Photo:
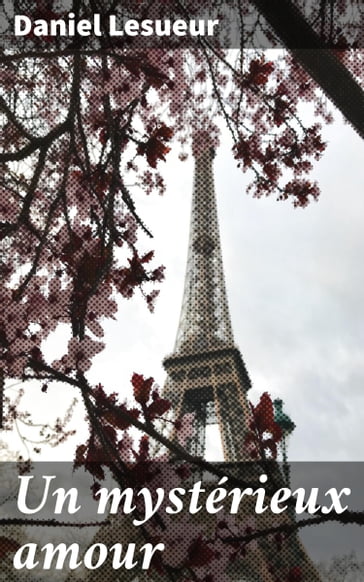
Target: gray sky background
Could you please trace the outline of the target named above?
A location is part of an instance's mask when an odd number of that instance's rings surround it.
[[[364,404],[363,313],[364,272],[362,266],[364,243],[363,223],[364,211],[364,145],[349,126],[336,122],[324,132],[329,145],[323,159],[316,165],[314,174],[321,186],[321,199],[305,209],[294,209],[290,203],[277,202],[273,199],[255,199],[245,194],[247,181],[232,159],[228,142],[224,139],[215,159],[215,174],[226,281],[235,340],[241,351],[253,383],[249,398],[255,403],[262,392],[268,390],[273,397],[282,396],[287,411],[297,425],[288,447],[291,460],[363,460],[362,429]],[[166,165],[167,193],[164,197],[137,195],[138,212],[154,234],[154,239],[145,241],[145,250],[154,249],[156,254],[155,264],[166,265],[166,281],[162,284],[154,315],[150,314],[142,297],[121,301],[118,320],[106,323],[106,349],[95,360],[90,377],[95,381],[102,381],[108,389],[130,395],[130,377],[134,371],[148,376],[153,375],[161,386],[166,378],[160,362],[173,348],[181,304],[186,261],[193,172],[192,161],[183,163],[171,156]],[[29,392],[29,402],[35,402],[39,418],[66,410],[70,391],[64,387],[52,388],[44,396],[35,385]],[[65,337],[60,334],[49,343],[49,353],[61,355]],[[55,454],[61,458],[69,458],[71,446],[67,444]],[[10,437],[10,448],[19,449],[19,440],[15,434]],[[54,458],[55,451],[44,451],[44,458]],[[75,442],[83,442],[85,433],[81,430]]]

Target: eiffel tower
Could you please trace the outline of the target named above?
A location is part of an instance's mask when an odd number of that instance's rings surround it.
[[[206,442],[206,425],[217,424],[221,437],[224,460],[228,462],[244,461],[244,440],[251,413],[246,394],[252,385],[242,357],[234,342],[225,285],[213,175],[213,150],[209,149],[195,160],[195,168],[189,246],[184,293],[179,325],[173,353],[162,362],[168,374],[164,394],[172,402],[175,413],[180,416],[187,412],[195,413],[195,435],[188,445],[191,453],[204,458]]]
[[[179,418],[185,413],[194,413],[194,435],[187,444],[190,453],[204,459],[206,446],[206,429],[209,424],[217,425],[220,432],[224,461],[220,466],[226,467],[227,473],[248,480],[252,478],[251,465],[257,479],[255,463],[250,463],[245,451],[245,438],[251,418],[251,411],[247,398],[247,392],[252,385],[241,354],[234,342],[225,285],[213,175],[213,164],[214,152],[208,148],[203,154],[195,159],[195,168],[188,258],[182,307],[174,351],[162,362],[168,374],[163,395],[171,401],[174,418]],[[272,541],[263,541],[251,556],[240,562],[240,566],[231,574],[230,579],[239,582],[274,582],[278,580],[299,580],[303,582],[321,582],[318,574],[297,537],[293,535],[286,544],[279,560],[283,563],[284,577],[278,577],[271,567],[277,552]],[[153,571],[135,574],[131,572],[116,573],[109,566],[89,573],[88,582],[145,581],[162,582],[163,577]],[[117,541],[126,543],[135,536],[135,529],[124,520],[114,517],[110,526],[101,527],[93,541],[111,545]],[[288,522],[292,518],[265,514],[261,528]],[[291,567],[300,569],[301,578],[288,578]],[[78,579],[71,574],[66,580],[70,582]]]

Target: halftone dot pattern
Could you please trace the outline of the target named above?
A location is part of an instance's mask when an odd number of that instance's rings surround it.
[[[213,423],[219,425],[223,448],[228,471],[235,472],[244,481],[250,470],[254,472],[248,476],[257,482],[257,465],[240,465],[240,461],[246,461],[245,438],[252,415],[245,395],[251,383],[242,357],[234,343],[226,294],[213,180],[212,152],[207,139],[206,147],[198,146],[203,152],[196,160],[195,182],[191,223],[191,231],[184,297],[180,323],[174,353],[165,361],[169,377],[166,393],[175,404],[176,415],[194,414],[195,426],[192,435],[190,425],[181,428],[181,433],[186,430],[187,445],[193,453],[200,456],[204,454],[206,424]],[[211,532],[216,524],[207,513],[195,521],[185,513],[169,524],[169,537],[165,553],[172,567],[178,567],[189,555],[190,567],[195,569],[203,582],[222,582],[228,579],[250,582],[258,581],[315,582],[320,580],[297,537],[272,534],[269,539],[237,548],[235,557],[229,561],[224,560],[224,544],[208,544],[206,531]],[[74,277],[71,317],[74,336],[82,337],[81,341],[75,339],[67,357],[61,364],[67,368],[67,360],[71,368],[77,361],[77,368],[86,373],[93,357],[99,350],[97,342],[85,337],[84,323],[85,319],[93,331],[98,330],[95,313],[82,303],[83,294],[90,291],[95,283],[94,273],[100,268],[101,262],[109,259],[93,242],[86,225],[81,221],[75,229],[74,247],[62,251],[72,268],[70,254],[81,252],[81,243],[89,245],[83,266]],[[145,541],[140,530],[115,517],[112,526],[101,529],[96,539],[104,541],[108,547],[121,540],[126,544],[133,540],[141,545]],[[289,518],[281,518],[267,512],[261,517],[256,516],[252,505],[242,516],[240,525],[244,532],[277,527]],[[98,582],[133,580],[133,572],[117,573],[107,566],[89,573],[89,579]],[[7,557],[2,563],[1,579],[5,570],[8,581],[33,580],[32,575],[13,574]],[[4,550],[14,551],[19,535],[10,528],[3,534],[9,538],[1,541]],[[158,568],[139,574],[140,581],[149,578],[155,581],[178,578],[160,574]],[[99,312],[112,313],[111,299],[101,297],[98,306]],[[80,184],[75,177],[68,194],[79,199],[82,195]],[[2,190],[0,204],[11,219],[6,190]],[[60,91],[61,87],[54,89],[49,75],[44,89],[52,98],[52,90]],[[235,532],[240,524],[230,523],[226,527],[221,519],[220,529]],[[167,490],[175,484],[168,474],[162,486]],[[52,304],[57,304],[60,288],[52,290]],[[133,51],[144,50],[144,45],[133,39]],[[82,574],[74,571],[67,580],[78,580]],[[28,243],[29,248],[36,243],[33,237]],[[107,137],[100,134],[100,144]],[[173,90],[179,91],[178,82]],[[95,182],[101,178],[95,175]]]

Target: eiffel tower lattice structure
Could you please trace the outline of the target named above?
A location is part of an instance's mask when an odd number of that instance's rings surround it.
[[[195,169],[189,246],[185,284],[180,320],[173,354],[164,360],[164,366],[168,374],[164,395],[171,400],[178,417],[188,411],[195,414],[195,433],[189,444],[190,452],[202,458],[205,454],[207,424],[218,424],[225,462],[244,461],[244,440],[250,414],[246,394],[251,384],[243,359],[234,342],[225,285],[213,175],[213,150],[208,150],[195,160]]]
[[[196,457],[204,458],[206,450],[206,429],[209,424],[216,424],[220,434],[224,461],[218,466],[243,482],[258,482],[259,463],[252,463],[246,452],[245,439],[252,418],[247,396],[251,383],[241,354],[234,342],[225,285],[213,173],[214,152],[207,148],[205,153],[195,159],[194,181],[189,246],[184,293],[179,325],[173,353],[162,362],[168,374],[163,395],[170,400],[174,417],[179,418],[186,413],[194,413],[194,433],[186,445],[190,453]],[[293,534],[285,541],[280,552],[272,538],[260,541],[252,552],[248,551],[245,559],[240,559],[224,578],[241,582],[320,582],[320,577],[297,536]],[[87,580],[91,582],[146,581],[162,582],[164,577],[152,570],[146,572],[116,572],[106,565],[101,569],[90,572]],[[135,537],[135,527],[123,519],[114,517],[110,526],[101,527],[93,541],[110,545],[118,541],[126,544]],[[268,511],[256,520],[257,529],[270,528],[282,524],[292,523],[293,515],[276,515]],[[254,505],[250,504],[240,517],[243,521],[254,516]],[[275,461],[273,470],[281,485],[285,485],[283,474]],[[72,574],[67,581],[76,580],[77,576]],[[179,577],[166,578],[178,582]]]

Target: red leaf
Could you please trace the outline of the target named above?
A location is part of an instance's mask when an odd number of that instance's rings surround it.
[[[110,424],[116,428],[120,430],[125,430],[129,428],[132,424],[131,420],[124,418],[116,411],[109,411],[104,414],[104,419]],[[124,405],[120,405],[117,409],[123,412],[126,412],[131,415],[134,419],[138,419],[140,411],[136,409],[127,409]]]
[[[163,281],[164,277],[164,272],[165,268],[164,266],[160,266],[151,273],[151,280],[160,282]]]
[[[254,410],[254,416],[257,429],[261,433],[267,431],[271,432],[271,428],[275,425],[274,418],[274,412],[272,400],[267,392],[262,394],[262,395],[258,404]]]
[[[156,416],[161,416],[169,410],[171,406],[171,404],[168,400],[159,398],[151,403],[147,411],[148,416],[152,421]]]
[[[238,160],[242,160],[244,169],[251,168],[253,161],[253,155],[254,149],[252,150],[248,139],[241,138],[239,142],[235,143],[233,147],[234,154],[234,158]],[[256,149],[255,152],[256,154]]]
[[[147,161],[151,167],[156,168],[158,160],[165,160],[165,156],[171,150],[162,142],[170,140],[173,134],[173,130],[164,124],[163,124],[153,132],[150,136],[147,142],[139,145],[137,151],[139,155],[146,155]]]
[[[152,377],[145,379],[143,375],[141,375],[134,373],[131,380],[134,390],[134,396],[136,401],[140,404],[145,405],[149,399],[151,390],[154,380]]]
[[[162,140],[167,141],[171,139],[173,135],[173,129],[169,127],[164,124],[163,124],[153,133],[154,137],[157,137]]]
[[[102,385],[98,384],[95,388],[94,394],[98,408],[102,410],[107,409],[108,409],[109,405],[113,405],[115,404],[117,399],[117,395],[116,393],[106,394]]]
[[[188,551],[188,565],[191,567],[203,567],[211,562],[215,555],[214,550],[209,547],[206,542],[204,542],[201,537],[201,536],[191,544]]]
[[[152,259],[154,255],[154,251],[151,251],[149,252],[143,256],[140,260],[141,263],[147,263]]]
[[[247,77],[247,83],[253,83],[256,85],[265,85],[267,82],[270,75],[274,69],[274,63],[271,61],[265,63],[264,58],[252,60],[249,67],[249,73]]]

